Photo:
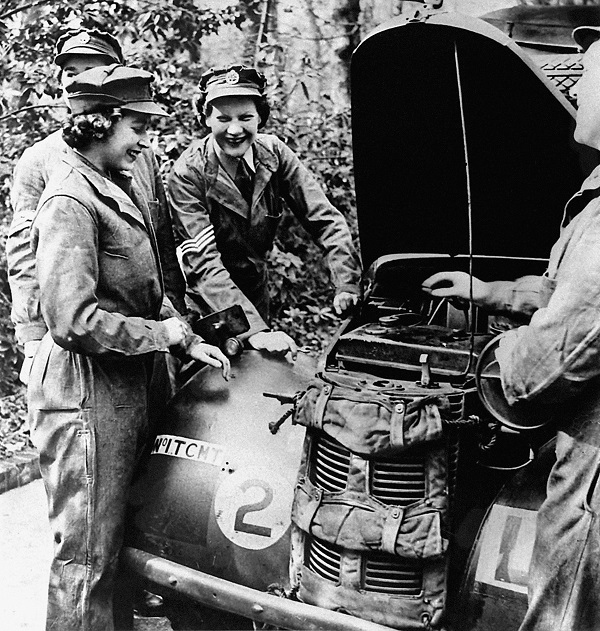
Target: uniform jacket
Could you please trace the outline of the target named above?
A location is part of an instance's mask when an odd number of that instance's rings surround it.
[[[15,168],[11,193],[11,202],[14,212],[6,246],[12,301],[12,320],[15,325],[17,338],[20,343],[41,339],[47,328],[41,316],[39,298],[39,289],[35,269],[35,258],[30,248],[30,229],[37,205],[53,171],[60,164],[62,156],[73,152],[63,140],[61,132],[57,131],[26,150]],[[184,307],[185,282],[177,261],[170,216],[163,185],[153,153],[149,149],[142,152],[136,161],[132,173],[142,196],[148,204],[157,238],[167,295],[180,312]]]
[[[542,277],[528,277],[513,283],[496,283],[497,305],[504,304],[508,310],[534,312],[529,324],[507,332],[497,352],[505,393],[509,402],[535,400],[544,403],[559,402],[579,393],[596,377],[600,375],[600,246],[600,168],[584,182],[581,190],[567,205],[560,237],[552,249],[546,274]],[[584,396],[577,397],[580,404],[600,414],[600,394],[596,388],[589,388]]]
[[[31,250],[36,256],[41,314],[48,329],[34,357],[28,385],[28,408],[32,441],[40,453],[41,470],[47,492],[50,522],[55,540],[48,595],[48,629],[113,629],[111,598],[118,555],[122,545],[126,504],[134,467],[149,432],[149,392],[156,351],[168,351],[168,335],[160,317],[169,304],[163,304],[163,290],[158,247],[151,220],[150,208],[135,180],[127,192],[101,174],[77,152],[63,152],[41,197],[31,228]]]
[[[284,200],[303,226],[325,251],[333,283],[338,291],[358,292],[360,267],[348,227],[342,214],[329,203],[319,184],[291,150],[275,136],[259,134],[254,145],[254,161],[256,169],[251,209],[217,158],[211,136],[195,142],[178,159],[169,177],[167,188],[172,208],[178,252],[186,277],[189,296],[200,311],[222,309],[237,303],[243,306],[251,326],[250,334],[267,329],[269,316],[266,255],[272,247],[277,227],[282,217]]]
[[[149,207],[139,201],[143,196],[134,181],[131,195],[138,200],[139,208],[124,191],[104,177],[76,152],[63,153],[61,164],[54,170],[51,182],[42,195],[31,229],[31,249],[36,255],[42,315],[55,342],[64,349],[78,353],[116,357],[138,356],[155,351],[168,351],[166,329],[159,319],[163,301],[163,292],[157,243],[151,223]]]

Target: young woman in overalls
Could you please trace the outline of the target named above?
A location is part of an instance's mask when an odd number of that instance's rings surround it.
[[[46,629],[65,631],[110,631],[114,628],[112,604],[115,573],[123,536],[126,500],[135,464],[148,434],[147,398],[155,354],[175,350],[221,369],[227,379],[230,363],[221,352],[192,334],[165,297],[159,255],[147,200],[129,173],[138,156],[148,145],[148,126],[151,115],[167,115],[152,99],[150,89],[151,73],[115,64],[94,68],[79,74],[67,88],[72,114],[63,127],[64,139],[75,151],[64,154],[41,198],[32,227],[31,244],[36,257],[42,314],[48,330],[33,361],[28,390],[31,437],[40,453],[40,466],[47,493],[50,522],[54,540],[54,555],[51,566]]]

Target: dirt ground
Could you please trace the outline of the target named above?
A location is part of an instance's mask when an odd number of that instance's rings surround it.
[[[0,559],[0,629],[10,631],[40,631],[44,628],[46,593],[52,542],[46,512],[46,500],[42,480],[37,480],[26,485],[9,491],[0,495]],[[139,617],[135,621],[135,631],[172,631],[168,619],[161,617],[149,618]]]

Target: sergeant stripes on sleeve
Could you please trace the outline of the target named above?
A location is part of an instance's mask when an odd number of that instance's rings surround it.
[[[177,252],[181,257],[187,253],[199,253],[211,243],[215,241],[214,230],[214,226],[210,225],[205,228],[194,238],[183,241],[177,248]]]

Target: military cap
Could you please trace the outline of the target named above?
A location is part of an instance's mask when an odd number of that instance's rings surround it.
[[[121,47],[117,39],[108,33],[97,30],[80,30],[78,31],[72,31],[61,36],[58,40],[56,46],[56,54],[53,62],[61,67],[70,55],[101,55],[107,57],[107,63],[115,62],[120,63],[124,63]]]
[[[169,116],[169,114],[154,102],[150,88],[150,83],[154,80],[154,76],[150,73],[137,68],[123,66],[119,64],[113,64],[109,66],[101,66],[87,70],[77,75],[66,88],[69,104],[74,115],[94,112],[104,106],[120,107],[127,110],[161,116]]]
[[[600,39],[600,26],[591,26],[588,25],[575,28],[572,33],[572,36],[575,42],[581,47],[584,52],[597,40]]]
[[[203,74],[199,83],[199,88],[205,97],[204,105],[218,98],[225,96],[263,96],[266,85],[266,80],[263,74],[253,68],[241,65],[232,65],[222,68],[212,68]]]

